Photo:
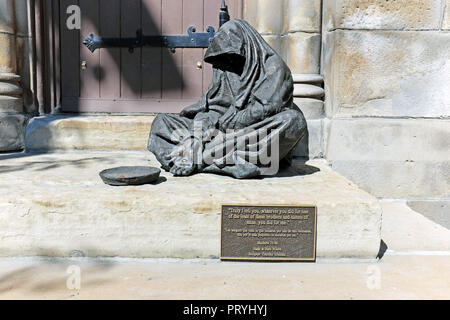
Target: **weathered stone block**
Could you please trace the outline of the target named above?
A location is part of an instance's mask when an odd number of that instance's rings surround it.
[[[173,177],[170,173],[161,172],[166,181],[152,185],[116,187],[104,185],[97,173],[106,168],[127,165],[159,166],[156,160],[149,152],[119,153],[77,153],[71,152],[2,158],[0,189],[9,190],[0,196],[0,256],[69,256],[75,249],[90,257],[103,256],[193,258],[219,257],[220,251],[220,213],[222,204],[316,204],[318,209],[317,240],[317,258],[375,258],[378,252],[381,238],[381,206],[375,198],[332,170],[322,161],[309,161],[306,166],[300,162],[280,176],[261,179],[237,180],[230,177],[208,174],[200,174],[189,177]]]
[[[321,0],[284,0],[284,14],[283,33],[297,31],[320,32],[321,12]]]
[[[326,81],[327,114],[341,116],[397,116],[420,117],[450,117],[450,34],[438,32],[385,32],[347,31],[337,30],[326,35],[323,59],[323,68]]]
[[[32,86],[30,82],[32,78],[31,74],[32,70],[31,66],[32,62],[32,42],[30,38],[24,37],[19,37],[16,39],[17,55],[17,73],[20,77],[20,85],[23,91],[22,95],[23,101],[24,112],[30,114],[35,113],[37,107],[34,102],[34,94],[31,89]]]
[[[243,2],[243,18],[250,24],[254,27],[256,27],[257,20],[258,14],[257,9],[259,0],[248,0]]]
[[[0,96],[5,95],[21,95],[23,91],[19,84],[18,83],[2,81],[1,78],[1,74],[0,76]]]
[[[0,152],[11,151],[16,151],[24,149],[24,136],[25,126],[28,118],[23,115],[17,114],[0,114]]]
[[[367,119],[335,119],[331,122],[327,152],[327,157],[330,161],[339,160],[377,160],[414,162],[415,161],[450,161],[450,150],[449,146],[450,136],[450,120],[414,119]]]
[[[23,100],[21,96],[23,92],[21,85],[19,84],[20,76],[10,73],[0,73],[0,113],[19,113],[23,112]]]
[[[306,119],[316,119],[323,118],[324,116],[324,102],[320,100],[316,99],[306,98],[295,98],[294,96],[294,103],[298,106],[299,106],[303,113]]]
[[[244,6],[244,17],[259,33],[264,34],[273,34],[280,35],[282,31],[283,21],[283,7],[282,2],[270,0],[246,0]]]
[[[12,35],[17,34],[20,38],[27,37],[31,36],[31,31],[29,30],[28,19],[30,13],[28,11],[28,2],[31,0],[25,0],[21,1],[0,1],[0,33],[5,34]]]
[[[281,36],[277,35],[264,35],[262,36],[267,43],[282,57],[283,57],[283,53],[281,43]]]
[[[0,113],[11,113],[22,112],[23,110],[23,100],[21,97],[17,96],[4,96],[0,95]],[[2,85],[1,81],[0,83],[0,87]]]
[[[28,17],[28,16],[33,13],[28,12],[28,2],[31,0],[26,0],[22,1],[15,1],[14,5],[15,7],[14,9],[16,13],[15,17],[16,19],[15,24],[16,22],[16,29],[17,34],[23,37],[23,36],[27,36],[31,35],[31,31],[29,30]]]
[[[333,168],[363,188],[376,196],[394,198],[399,197],[450,197],[450,120],[410,119],[333,119],[331,123],[328,136],[326,156]]]
[[[409,29],[413,30],[418,29],[439,29],[440,27],[442,0],[324,0],[324,14],[323,23],[325,30],[344,29],[393,29],[398,30]]]
[[[16,71],[15,64],[16,66],[16,60],[15,53],[12,49],[15,42],[14,38],[11,34],[5,33],[0,33],[0,73],[12,73]]]
[[[321,34],[296,32],[298,33],[290,33],[281,37],[282,56],[290,68],[292,73],[311,73],[316,74],[320,73],[320,61],[321,39]]]
[[[10,2],[6,1],[0,1],[0,33],[13,33],[14,30],[13,30],[11,18],[11,13]]]

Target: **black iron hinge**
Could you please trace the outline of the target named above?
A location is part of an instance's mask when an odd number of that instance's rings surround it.
[[[212,26],[208,26],[205,32],[197,33],[195,26],[190,26],[187,30],[187,35],[157,35],[145,36],[140,28],[136,33],[136,37],[127,37],[123,38],[113,37],[98,37],[91,34],[82,43],[92,52],[99,48],[118,47],[128,48],[130,52],[133,52],[135,48],[147,46],[154,47],[167,47],[174,53],[176,48],[207,48],[215,35],[215,31]],[[228,12],[228,7],[225,3],[225,0],[222,0],[222,4],[219,15],[219,27],[231,19]]]

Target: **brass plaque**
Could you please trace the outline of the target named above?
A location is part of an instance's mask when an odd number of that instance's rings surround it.
[[[315,261],[316,253],[317,208],[313,206],[257,206],[223,205],[221,221],[221,260],[252,260]]]

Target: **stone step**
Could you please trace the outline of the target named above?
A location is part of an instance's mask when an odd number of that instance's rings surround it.
[[[71,116],[46,116],[33,118],[27,126],[25,138],[26,150],[146,150],[147,143],[152,123],[154,116],[82,116],[75,115]]]
[[[140,151],[147,150],[147,145],[149,134],[154,116],[113,116],[109,115],[89,116],[65,116],[59,115],[32,118],[26,129],[25,142],[27,151],[52,150],[117,150]],[[321,119],[312,119],[307,121],[309,134],[300,142],[294,153],[295,156],[317,158],[323,156],[322,143],[322,130]],[[320,109],[314,109],[315,113],[320,113]],[[299,101],[299,105],[305,105]]]
[[[219,257],[220,239],[220,213],[222,204],[273,205],[293,205],[312,204],[318,207],[317,242],[317,258],[375,258],[380,247],[381,207],[378,200],[332,170],[322,161],[311,161],[306,164],[297,162],[290,168],[280,172],[278,176],[261,179],[239,180],[224,176],[200,174],[189,177],[173,177],[170,173],[162,172],[160,182],[154,185],[115,187],[105,185],[97,174],[102,170],[116,166],[133,165],[159,166],[150,152],[70,152],[41,154],[25,153],[0,155],[0,165],[2,197],[0,197],[0,256],[69,256],[75,253],[93,257],[98,256],[196,258]]]

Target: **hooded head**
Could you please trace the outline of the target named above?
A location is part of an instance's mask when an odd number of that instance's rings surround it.
[[[275,87],[276,94],[286,95],[286,104],[289,104],[289,96],[292,96],[292,79],[290,70],[278,54],[273,50],[256,30],[244,20],[235,19],[223,24],[216,33],[207,50],[204,58],[205,62],[212,64],[214,69],[214,79],[211,87],[208,93],[208,98],[212,98],[219,88],[222,77],[226,77],[233,88],[234,105],[242,109],[248,102],[251,96],[271,95],[263,99],[265,101],[270,101],[272,95],[266,87]]]
[[[205,54],[204,60],[208,63],[212,64],[214,68],[234,72],[240,74],[242,73],[246,60],[246,51],[244,45],[244,38],[242,29],[237,22],[237,20],[231,20],[223,25],[215,35]]]

